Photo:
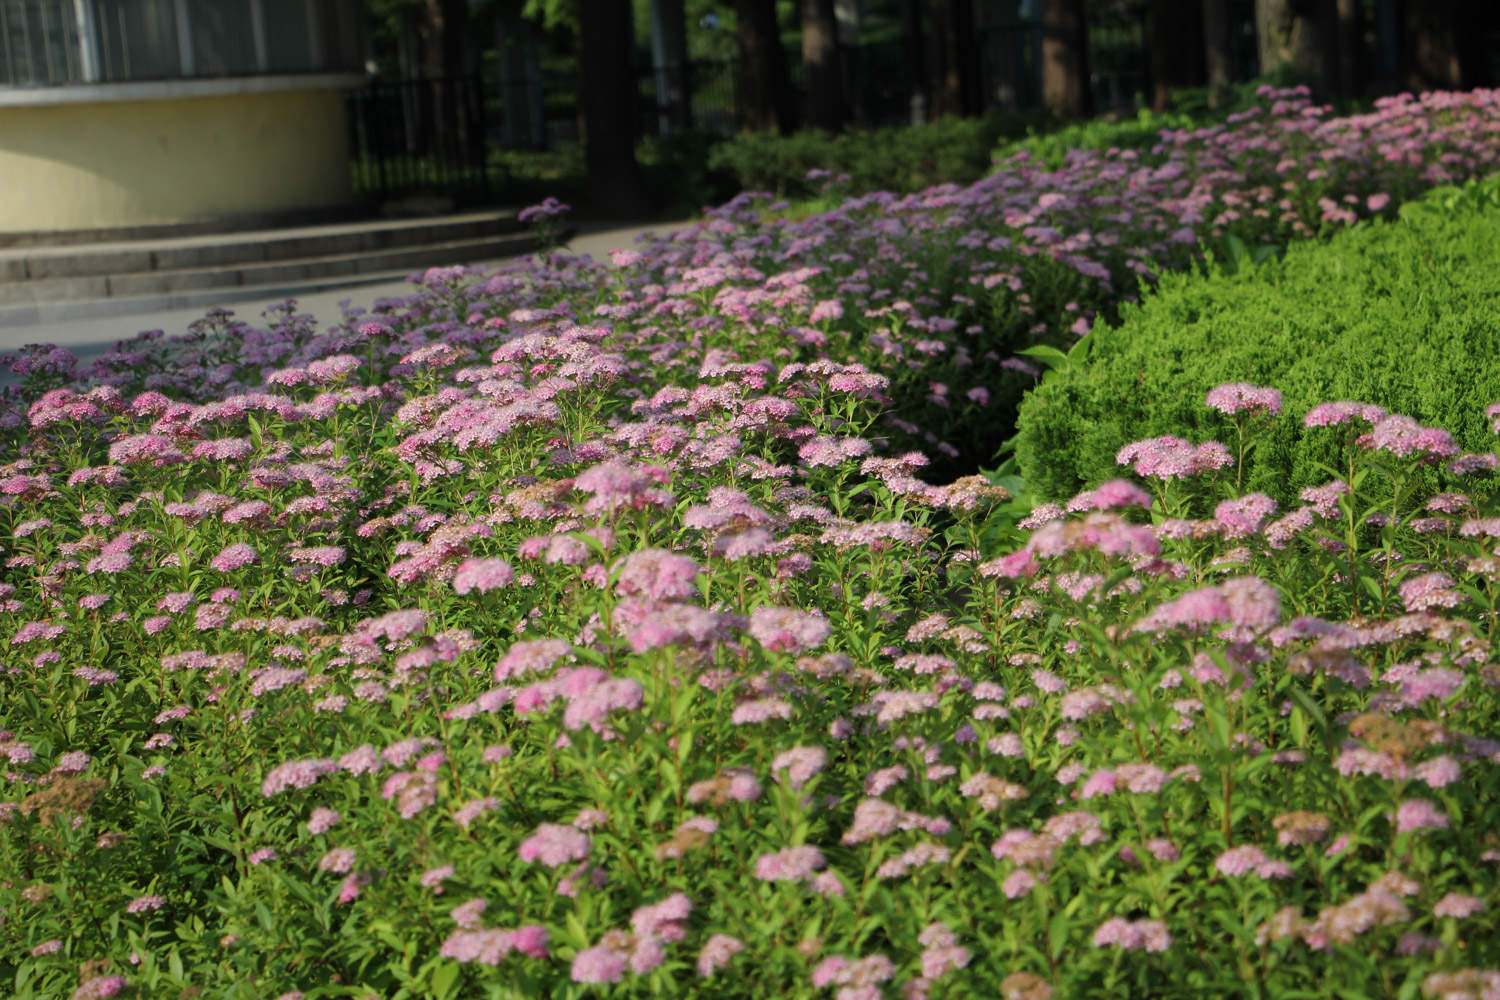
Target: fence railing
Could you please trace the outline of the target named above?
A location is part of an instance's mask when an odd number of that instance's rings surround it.
[[[495,73],[439,80],[375,81],[348,96],[356,194],[369,198],[390,198],[419,192],[478,197],[499,187],[500,168],[491,177],[491,150],[553,149],[578,139],[577,74],[535,71],[528,75],[503,78]],[[686,129],[729,136],[741,123],[735,62],[696,61],[688,65],[644,69],[637,75],[639,135],[660,136]],[[845,48],[842,52],[846,89],[855,123],[864,127],[905,124],[914,118],[913,96],[926,89],[903,42]],[[1033,21],[988,26],[978,36],[982,90],[987,104],[1019,111],[1038,108],[1041,100],[1041,30]],[[1144,27],[1138,18],[1101,19],[1091,35],[1092,81],[1097,108],[1129,107],[1145,86]],[[788,53],[793,87],[806,85],[798,53]]]
[[[488,150],[491,138],[485,113],[486,87],[478,76],[371,83],[347,97],[351,160],[355,194],[367,197],[389,197],[421,191],[483,197],[490,189]]]

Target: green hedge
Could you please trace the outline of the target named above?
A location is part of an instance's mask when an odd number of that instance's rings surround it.
[[[1228,116],[1261,104],[1257,91],[1264,84],[1287,86],[1289,82],[1269,75],[1235,85],[1218,108],[1211,103],[1209,88],[1190,88],[1173,91],[1171,109],[1159,113],[1143,107],[1132,116],[1118,117],[1107,116],[1068,123],[1042,121],[1027,130],[1026,137],[1002,140],[993,153],[994,163],[1003,165],[1022,152],[1054,169],[1060,168],[1071,151],[1083,149],[1103,151],[1113,148],[1149,153],[1160,142],[1162,130],[1193,130],[1223,122]],[[1355,104],[1349,108],[1350,113],[1361,105]]]
[[[1225,382],[1247,382],[1281,389],[1285,406],[1244,471],[1245,489],[1259,489],[1287,502],[1301,488],[1330,478],[1316,463],[1339,465],[1340,434],[1303,429],[1300,418],[1317,402],[1346,399],[1369,402],[1449,430],[1462,450],[1491,450],[1495,444],[1482,410],[1500,398],[1500,183],[1499,175],[1464,189],[1440,188],[1402,209],[1400,221],[1360,226],[1324,243],[1298,243],[1278,262],[1164,275],[1156,292],[1139,305],[1126,305],[1116,326],[1099,325],[1075,351],[1072,362],[1051,372],[1021,403],[1015,444],[1018,469],[1036,494],[1058,500],[1122,472],[1114,456],[1129,441],[1166,434],[1198,440],[1231,440],[1228,420],[1203,403],[1207,390]]]
[[[905,195],[940,183],[970,183],[992,171],[992,151],[1000,138],[1021,136],[1037,118],[993,112],[982,118],[947,118],[928,124],[835,134],[809,129],[783,136],[769,133],[742,134],[717,145],[709,156],[710,169],[731,171],[744,191],[769,191],[783,197],[807,198],[823,190],[830,180],[843,195],[883,190]],[[828,171],[831,179],[808,178],[813,170]]]
[[[1118,119],[1101,118],[1075,123],[1050,131],[1034,132],[1024,138],[1002,142],[992,155],[997,164],[1007,163],[1014,156],[1023,152],[1054,170],[1062,166],[1069,152],[1080,149],[1105,150],[1112,148],[1147,151],[1159,144],[1161,131],[1168,129],[1191,129],[1201,127],[1207,123],[1204,119],[1179,112],[1157,114],[1143,108],[1133,117]]]

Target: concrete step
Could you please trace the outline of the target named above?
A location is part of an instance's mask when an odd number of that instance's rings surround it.
[[[292,259],[109,274],[50,278],[0,284],[0,307],[21,307],[61,302],[175,296],[199,291],[279,287],[321,282],[325,285],[354,282],[371,275],[404,274],[434,266],[471,263],[528,253],[537,245],[532,233],[512,232],[504,234]]]
[[[405,281],[412,273],[408,270],[397,270],[350,277],[337,277],[242,289],[211,289],[141,297],[111,298],[35,303],[23,305],[0,305],[0,340],[18,341],[17,335],[6,335],[3,331],[45,326],[54,327],[64,324],[107,318],[120,321],[122,329],[129,327],[131,316],[142,316],[183,309],[202,310],[232,302],[238,302],[240,312],[244,312],[243,300],[253,295],[260,308],[289,297],[298,298],[336,289],[349,289],[352,294],[367,286]],[[46,335],[32,338],[46,340]]]
[[[96,243],[0,250],[0,291],[7,285],[38,281],[104,277],[160,271],[180,271],[350,255],[424,245],[442,244],[519,232],[521,227],[513,211],[488,211],[411,219],[383,219],[279,229]],[[78,285],[79,294],[94,295],[96,286]]]

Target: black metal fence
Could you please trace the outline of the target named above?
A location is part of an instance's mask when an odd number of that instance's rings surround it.
[[[490,136],[486,118],[487,88],[478,76],[372,82],[347,98],[353,185],[357,196],[387,198],[420,193],[437,193],[480,199],[490,191],[488,155]]]
[[[521,149],[559,149],[579,139],[577,74],[544,72],[534,64],[529,74],[506,77],[495,71],[458,78],[373,82],[348,97],[355,194],[369,199],[390,199],[418,193],[437,193],[464,198],[482,198],[499,187],[500,166],[491,164],[491,152]],[[640,135],[661,136],[685,130],[728,136],[739,130],[737,67],[733,61],[696,61],[688,65],[642,70],[637,79]],[[846,87],[854,122],[862,128],[910,123],[922,114],[922,103],[913,99],[927,87],[905,44],[896,43],[847,47],[842,51]],[[1013,110],[1037,109],[1041,100],[1041,30],[1035,21],[986,26],[979,34],[981,83],[987,104]],[[1130,108],[1146,85],[1144,25],[1136,18],[1099,19],[1091,33],[1092,79],[1096,108]],[[799,53],[789,52],[789,68],[794,90],[805,85]]]

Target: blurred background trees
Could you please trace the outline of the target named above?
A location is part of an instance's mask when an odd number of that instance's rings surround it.
[[[559,150],[580,142],[597,200],[633,212],[646,200],[636,159],[643,141],[667,158],[737,133],[789,134],[798,129],[841,130],[997,114],[1034,125],[1102,114],[1230,105],[1237,86],[1255,78],[1310,86],[1316,99],[1346,105],[1403,89],[1470,88],[1494,83],[1500,64],[1500,3],[1465,0],[365,0],[371,71],[377,81],[477,80],[482,91],[481,139],[494,151]],[[465,130],[439,124],[407,125],[407,133],[433,141]],[[441,120],[441,102],[406,98],[406,104]]]

